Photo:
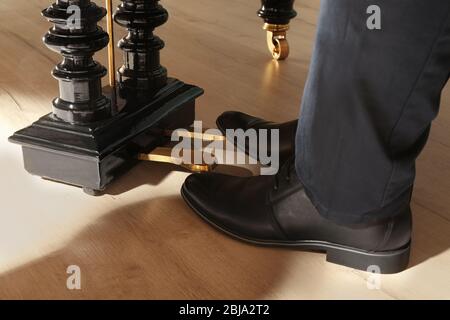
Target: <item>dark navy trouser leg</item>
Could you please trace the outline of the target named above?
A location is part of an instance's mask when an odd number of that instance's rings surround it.
[[[311,199],[323,216],[341,223],[371,223],[391,217],[409,205],[415,174],[415,161],[427,140],[431,123],[438,113],[441,92],[449,77],[450,69],[450,0],[322,0],[318,31],[310,72],[304,94],[296,143],[296,165],[297,171]],[[369,30],[366,23],[369,16],[366,11],[370,5],[378,5],[381,10],[381,30]]]

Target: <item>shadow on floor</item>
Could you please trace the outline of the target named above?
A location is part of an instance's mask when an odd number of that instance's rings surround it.
[[[107,187],[104,194],[114,195],[118,195],[132,190],[143,185],[150,185],[155,186],[161,184],[172,171],[179,171],[188,173],[188,171],[182,168],[171,164],[148,162],[141,162],[116,180]]]
[[[176,171],[188,174],[191,172],[183,167],[165,163],[145,162],[141,162],[124,175],[120,177],[109,186],[105,190],[104,194],[117,195],[127,192],[143,185],[151,185],[155,186],[160,184],[170,173]],[[254,168],[248,168],[241,166],[227,166],[219,165],[214,170],[214,172],[233,175],[236,176],[250,176],[253,174],[252,170],[257,170]]]
[[[289,263],[291,251],[255,247],[232,240],[209,227],[189,210],[179,196],[145,201],[119,208],[107,214],[87,228],[63,248],[45,257],[6,273],[0,276],[0,293],[3,298],[75,299],[79,298],[168,299],[214,298],[219,299],[253,299],[262,298],[285,276],[284,267]],[[70,265],[77,265],[81,268],[82,278],[82,291],[69,291],[66,287],[67,274],[65,269]]]
[[[411,268],[419,265],[434,257],[443,253],[450,249],[450,221],[442,217],[431,212],[413,201],[412,206],[413,220],[412,248],[409,267]]]
[[[147,200],[117,208],[89,226],[61,249],[49,255],[0,275],[0,297],[5,298],[76,299],[80,298],[99,299],[251,299],[264,298],[275,290],[278,285],[286,281],[287,271],[294,256],[298,258],[298,251],[257,247],[231,239],[207,225],[190,210],[179,196]],[[413,205],[415,223],[413,245],[410,267],[414,267],[450,249],[450,222],[429,212],[419,205]],[[141,164],[110,187],[110,194],[119,194],[145,184],[156,185],[162,182],[173,169],[172,165]],[[82,273],[82,291],[69,291],[66,287],[68,265],[79,265]],[[301,274],[303,270],[295,270]]]

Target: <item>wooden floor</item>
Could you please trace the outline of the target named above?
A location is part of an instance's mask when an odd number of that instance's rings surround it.
[[[235,241],[214,230],[194,215],[181,199],[179,189],[187,173],[172,171],[172,167],[142,163],[112,186],[107,195],[96,198],[85,195],[79,189],[46,181],[29,175],[23,170],[20,148],[5,141],[9,135],[50,111],[51,99],[57,95],[57,83],[48,73],[61,58],[41,45],[41,37],[50,25],[40,16],[40,10],[50,4],[50,0],[0,0],[0,298],[160,298],[313,299],[317,298],[348,299],[360,298],[385,299],[450,298],[450,87],[444,90],[440,117],[435,122],[429,142],[417,165],[418,176],[413,201],[415,225],[410,269],[398,275],[382,276],[380,290],[368,290],[366,273],[327,263],[322,254],[256,247]],[[164,0],[164,4],[171,13],[171,21],[157,31],[167,44],[162,54],[162,61],[172,75],[205,88],[206,92],[199,102],[198,117],[213,127],[216,116],[225,110],[237,109],[278,121],[288,120],[297,117],[311,53],[319,5],[319,0],[298,0],[296,5],[300,15],[293,23],[289,34],[292,50],[291,59],[282,63],[272,62],[265,48],[265,35],[261,28],[261,21],[254,15],[260,1],[238,0],[219,1],[203,0]],[[77,264],[81,269],[82,291],[69,291],[66,287],[66,267]],[[106,65],[104,51],[96,58]]]

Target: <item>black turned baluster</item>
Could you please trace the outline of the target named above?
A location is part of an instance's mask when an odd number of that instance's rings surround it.
[[[44,37],[44,43],[51,49],[61,54],[64,59],[53,71],[53,75],[59,82],[60,96],[53,101],[53,113],[57,118],[69,123],[86,124],[104,119],[111,115],[111,107],[109,99],[102,95],[101,78],[106,75],[107,70],[97,62],[93,60],[94,53],[104,48],[108,43],[109,39],[108,34],[101,29],[97,24],[106,14],[106,10],[97,6],[89,0],[57,0],[54,4],[42,12],[43,16],[55,24]],[[67,10],[71,6],[77,6],[72,8],[80,8],[80,21],[73,20],[76,15],[76,11]]]
[[[119,101],[119,108],[111,113],[111,102],[101,94],[101,79],[106,73],[106,69],[93,60],[93,54],[108,44],[108,35],[96,25],[107,12],[88,0],[56,0],[55,4],[43,11],[43,15],[56,25],[46,34],[44,41],[50,48],[62,54],[65,59],[55,69],[53,74],[59,81],[61,96],[53,101],[53,112],[42,117],[29,126],[17,131],[8,140],[21,146],[26,170],[35,175],[81,187],[89,194],[97,194],[120,176],[137,164],[141,153],[149,153],[171,140],[163,132],[188,127],[194,122],[196,99],[204,93],[202,89],[173,78],[168,79],[166,69],[160,66],[159,52],[165,44],[153,34],[153,29],[167,21],[168,13],[154,0],[124,1],[117,11],[115,18],[118,23],[128,28],[129,34],[119,43],[125,54],[125,65],[119,70],[120,82],[120,92],[126,101]],[[81,8],[81,19],[78,24],[72,18],[77,15],[77,8]]]
[[[118,8],[114,16],[114,20],[120,25],[128,29],[128,34],[119,42],[119,46],[124,52],[124,65],[119,69],[118,74],[119,90],[120,96],[128,100],[147,101],[151,99],[157,91],[167,84],[167,69],[160,65],[160,51],[164,46],[164,42],[158,37],[153,34],[154,29],[168,21],[168,12],[159,4],[159,0],[122,0],[122,4]]]
[[[262,6],[258,13],[259,16],[264,19],[265,23],[271,24],[284,25],[289,24],[290,20],[294,18],[297,14],[294,8],[294,4],[295,0],[261,0]]]

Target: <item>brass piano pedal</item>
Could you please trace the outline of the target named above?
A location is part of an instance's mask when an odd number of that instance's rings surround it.
[[[169,130],[158,133],[166,137],[170,137],[174,134],[179,138],[183,138],[188,140],[191,147],[190,149],[178,149],[174,151],[175,146],[174,142],[170,142],[149,152],[141,152],[138,156],[139,160],[173,164],[195,173],[217,172],[230,175],[241,176],[252,176],[257,174],[259,167],[258,163],[251,164],[250,162],[243,164],[230,163],[222,158],[217,150],[217,157],[214,153],[221,144],[222,157],[226,152],[226,137],[220,134],[211,134],[209,129],[206,129],[201,132],[188,130],[177,130],[173,131]],[[244,152],[235,149],[236,152]],[[245,155],[248,161],[249,156]],[[215,147],[210,147],[212,143]]]
[[[179,137],[187,138],[192,139],[198,139],[204,142],[219,141],[226,141],[226,137],[222,135],[214,134],[209,133],[210,129],[206,128],[208,129],[205,129],[201,132],[192,131],[188,130],[164,130],[163,135],[167,137],[171,137],[174,133]]]
[[[226,139],[223,135],[219,135],[206,133],[207,129],[202,132],[197,132],[185,130],[178,130],[174,133],[179,137],[189,139],[194,147],[187,150],[181,149],[176,156],[173,151],[174,146],[169,143],[168,145],[159,147],[148,153],[140,153],[137,158],[140,160],[172,164],[180,166],[192,172],[201,173],[214,171],[218,164],[214,155],[208,148],[204,148],[205,142],[220,141],[225,141]],[[163,136],[170,137],[173,135],[174,131],[170,130],[162,131]],[[195,153],[201,153],[201,163],[196,163]],[[213,163],[207,163],[204,161],[206,153],[209,159],[214,159]],[[190,161],[185,162],[186,158]],[[199,145],[201,147],[194,148]],[[189,154],[185,154],[185,152],[189,152]]]
[[[215,161],[213,164],[208,164],[204,162],[200,164],[192,163],[194,162],[188,163],[183,162],[184,156],[179,157],[172,155],[173,148],[169,147],[159,147],[148,153],[141,153],[138,155],[138,159],[141,160],[154,162],[174,164],[174,165],[178,165],[192,172],[200,173],[209,172],[213,171],[217,164]],[[193,154],[191,154],[189,158],[193,158]],[[188,151],[193,151],[192,149]]]

